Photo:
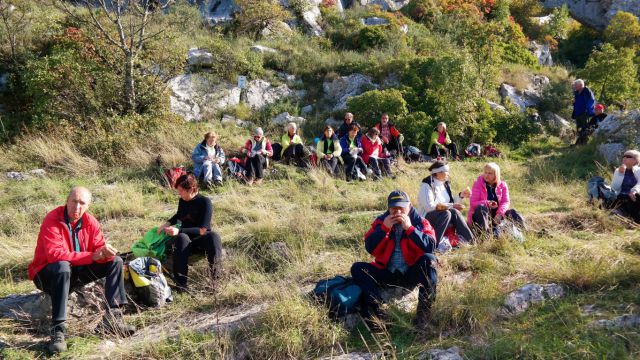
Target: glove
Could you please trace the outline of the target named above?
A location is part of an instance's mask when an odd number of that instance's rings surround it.
[[[400,144],[402,144],[404,140],[404,135],[402,134],[399,135],[399,140]]]

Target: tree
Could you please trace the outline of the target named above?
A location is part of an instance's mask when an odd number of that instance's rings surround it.
[[[283,8],[279,1],[275,0],[237,0],[237,3],[240,8],[240,13],[237,18],[239,30],[257,39],[259,38],[262,30],[271,24],[283,21],[290,18],[290,13]]]
[[[624,48],[622,47],[634,48],[640,45],[640,23],[637,17],[629,12],[619,11],[611,20],[610,24],[607,27],[604,32],[604,40],[612,44],[617,48]]]
[[[408,111],[407,104],[399,90],[395,89],[388,89],[386,90],[374,90],[368,91],[358,96],[349,98],[347,105],[349,111],[355,114],[362,122],[366,126],[373,126],[380,118],[383,113],[388,113],[392,121],[396,117],[406,115]]]
[[[148,33],[149,27],[173,1],[168,1],[162,5],[156,0],[140,0],[136,1],[120,0],[79,0],[75,2],[78,6],[71,5],[66,0],[54,0],[54,4],[72,18],[82,24],[93,28],[112,46],[116,47],[122,55],[121,63],[115,65],[124,67],[123,84],[123,101],[126,113],[136,112],[136,104],[135,63],[148,41],[162,34],[166,29],[161,29]]]
[[[556,8],[552,12],[550,21],[546,24],[545,28],[545,32],[550,35],[554,38],[559,39],[564,39],[568,36],[570,18],[569,11],[567,5],[563,5],[562,7]]]
[[[591,82],[591,89],[598,93],[599,91],[599,100],[609,104],[614,103],[624,104],[630,100],[637,99],[638,95],[637,68],[634,62],[634,58],[635,54],[634,50],[627,48],[616,49],[612,44],[605,43],[600,50],[593,51],[580,75]]]

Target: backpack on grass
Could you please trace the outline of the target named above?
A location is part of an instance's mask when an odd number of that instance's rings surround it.
[[[337,276],[336,277],[319,281],[312,292],[313,297],[318,301],[325,304],[329,309],[332,315],[337,317],[341,317],[357,311],[362,291],[360,287],[354,283],[351,277]]]
[[[129,281],[133,284],[133,294],[142,304],[152,307],[159,307],[163,306],[167,303],[173,301],[171,290],[162,272],[162,266],[159,260],[151,257],[138,257],[128,263],[125,269],[125,279]]]
[[[164,175],[165,185],[173,189],[176,187],[176,182],[179,177],[187,173],[183,165],[178,167],[175,167],[166,169],[163,174]]]
[[[594,176],[588,181],[587,186],[587,190],[588,200],[591,204],[595,200],[600,200],[603,202],[600,204],[606,207],[610,204],[616,199],[617,195],[613,189],[605,182],[604,178],[598,176]]]

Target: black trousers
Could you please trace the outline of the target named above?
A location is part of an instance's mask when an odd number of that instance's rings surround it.
[[[272,157],[273,161],[280,161],[282,156],[282,145],[279,143],[273,143],[272,145],[273,155]]]
[[[362,174],[366,175],[367,171],[367,168],[362,158],[356,155],[355,157],[349,153],[344,154],[342,157],[345,164],[345,170],[347,179],[355,179],[357,176],[356,168],[360,170]]]
[[[437,158],[438,156],[443,157],[447,157],[448,154],[450,158],[451,158],[455,159],[458,155],[458,151],[457,146],[456,144],[452,142],[452,143],[445,145],[445,149],[443,149],[439,146],[437,144],[433,144],[431,147],[430,152],[430,156],[433,158]],[[448,152],[449,154],[446,153]]]
[[[114,308],[127,303],[126,295],[124,286],[123,269],[123,260],[116,255],[112,261],[104,263],[95,263],[84,266],[72,266],[68,261],[61,261],[49,264],[44,268],[38,272],[36,276],[33,280],[37,288],[50,295],[52,306],[52,322],[61,322],[67,320],[67,307],[69,291],[102,278],[106,278],[105,285],[105,294],[107,302],[110,308]]]
[[[182,233],[174,237],[173,242],[173,269],[176,285],[183,288],[187,288],[188,272],[188,260],[191,255],[197,253],[205,253],[210,267],[213,266],[219,262],[222,254],[221,238],[216,232],[211,231],[201,236],[192,236]]]
[[[352,265],[351,274],[354,281],[362,290],[362,315],[366,317],[379,314],[379,309],[381,301],[380,290],[380,286],[398,286],[409,289],[419,286],[419,296],[421,301],[425,301],[430,305],[434,300],[436,295],[437,281],[437,272],[433,265],[436,258],[432,255],[424,255],[403,274],[397,271],[393,273],[385,269],[380,269],[370,263],[361,262],[357,262]]]
[[[387,158],[369,158],[369,164],[374,174],[374,178],[378,179],[383,175],[387,176],[391,176],[392,174],[390,166],[390,160]]]
[[[480,230],[486,232],[490,232],[493,228],[493,222],[492,218],[496,215],[496,209],[490,209],[484,205],[479,205],[474,211],[472,218],[473,225]],[[519,226],[524,227],[524,220],[520,214],[514,209],[510,209],[505,212],[505,218],[512,221]]]
[[[401,147],[400,144],[398,137],[390,136],[389,142],[386,144],[383,143],[383,150],[386,150],[390,152],[395,151],[399,152]]]
[[[248,158],[246,162],[246,177],[249,179],[262,179],[264,175],[264,168],[266,164],[266,159],[263,155],[259,154],[252,157]]]
[[[640,195],[636,195],[636,200],[635,202],[630,199],[628,195],[624,195],[620,194],[613,202],[610,207],[613,208],[618,208],[620,209],[629,216],[637,223],[640,223]]]
[[[330,159],[321,158],[320,161],[321,166],[332,176],[335,176],[336,174],[338,163],[338,158],[334,156]]]
[[[440,211],[434,210],[427,213],[425,217],[434,228],[436,233],[436,238],[438,243],[440,242],[449,225],[453,225],[457,234],[469,242],[474,242],[474,237],[466,222],[464,217],[460,211],[452,208],[445,211]]]

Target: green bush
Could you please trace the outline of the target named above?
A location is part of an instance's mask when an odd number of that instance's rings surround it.
[[[419,111],[410,113],[404,116],[399,116],[394,119],[394,123],[399,130],[401,131],[405,138],[404,144],[418,147],[418,148],[426,151],[429,144],[431,133],[429,129],[433,128],[435,123],[432,118],[425,113]]]
[[[441,13],[440,7],[438,5],[435,0],[412,0],[404,7],[400,10],[406,15],[413,19],[414,21],[422,23],[429,27],[433,22]]]
[[[363,51],[368,49],[377,48],[384,46],[388,41],[387,36],[385,32],[381,26],[368,26],[363,28],[359,31],[357,41],[359,49]]]
[[[534,136],[540,133],[540,128],[535,122],[531,120],[528,113],[514,112],[494,112],[496,135],[494,140],[499,143],[505,143],[516,147],[529,140]]]
[[[388,113],[393,122],[398,117],[404,116],[408,113],[407,104],[399,90],[395,89],[389,89],[387,90],[374,90],[368,91],[358,96],[352,97],[347,101],[348,111],[354,113],[355,117],[360,120],[362,125],[369,126],[373,126],[380,118],[383,113]]]
[[[538,61],[536,57],[525,47],[514,43],[508,43],[500,42],[499,45],[502,50],[502,59],[507,62],[525,65],[528,66],[534,66],[538,65]]]

